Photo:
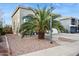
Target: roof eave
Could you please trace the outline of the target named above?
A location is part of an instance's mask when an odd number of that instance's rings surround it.
[[[19,9],[19,8],[24,9],[31,10],[31,8],[29,6],[28,8],[22,7],[17,7],[15,11],[13,13],[11,17],[13,17],[15,14]]]

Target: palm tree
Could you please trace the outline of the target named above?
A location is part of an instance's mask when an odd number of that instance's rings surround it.
[[[45,37],[45,32],[50,29],[48,28],[50,27],[49,24],[50,18],[52,17],[53,23],[52,22],[53,28],[56,24],[53,22],[57,22],[53,20],[54,19],[60,16],[61,15],[54,14],[51,12],[55,9],[52,7],[49,8],[45,8],[41,9],[42,8],[34,9],[30,9],[32,10],[34,14],[30,14],[24,17],[26,19],[26,23],[25,21],[21,26],[20,31],[19,31],[22,35],[24,38],[24,35],[28,35],[29,34],[30,35],[35,32],[38,34],[38,39],[44,39]],[[57,28],[57,27],[56,26],[56,28]]]

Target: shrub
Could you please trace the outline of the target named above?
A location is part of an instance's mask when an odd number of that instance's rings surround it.
[[[12,27],[8,25],[4,27],[3,30],[3,34],[13,34]]]

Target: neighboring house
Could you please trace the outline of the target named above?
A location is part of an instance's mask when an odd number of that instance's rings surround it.
[[[14,34],[15,34],[19,33],[19,29],[21,24],[26,20],[23,18],[29,14],[33,14],[33,13],[30,9],[32,8],[19,7],[18,6],[12,15],[12,29]]]
[[[64,18],[60,18],[60,20],[59,20],[62,25],[63,25],[66,30],[69,30],[67,31],[71,33],[75,33],[79,32],[79,19],[72,17],[62,17]]]

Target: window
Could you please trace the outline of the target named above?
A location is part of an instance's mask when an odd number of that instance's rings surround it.
[[[75,19],[73,17],[71,20],[71,25],[75,25]]]
[[[26,19],[24,19],[24,22],[26,22]]]
[[[28,20],[24,15],[23,20],[23,22],[27,22]]]

